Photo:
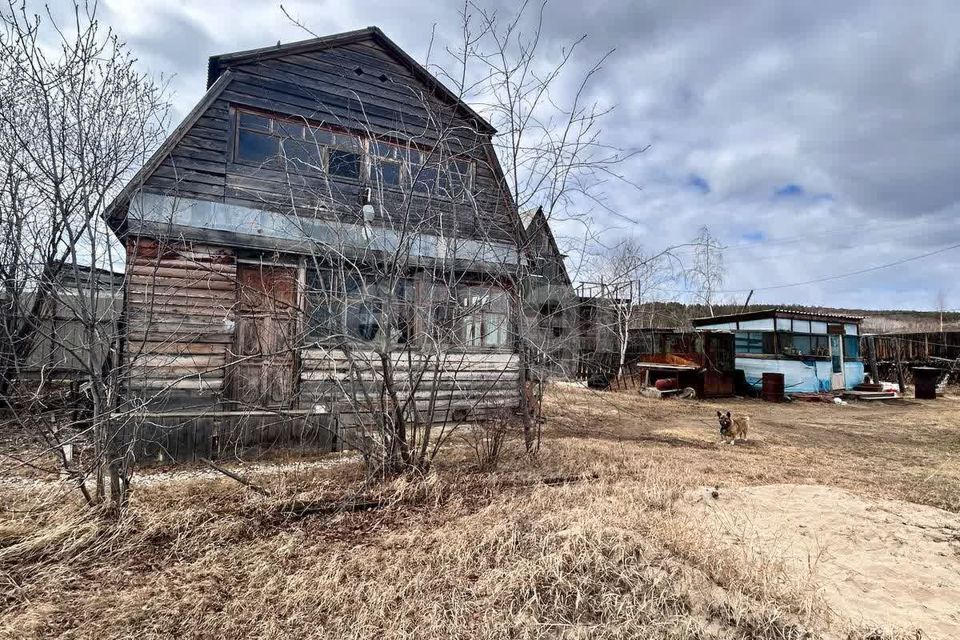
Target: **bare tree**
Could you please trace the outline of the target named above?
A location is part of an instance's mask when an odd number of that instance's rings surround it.
[[[722,287],[725,275],[723,260],[724,247],[711,233],[707,226],[702,226],[699,231],[697,238],[693,241],[694,247],[694,259],[692,267],[688,271],[688,279],[695,288],[696,299],[702,304],[706,306],[711,316],[714,316],[714,306],[717,293]]]
[[[588,304],[595,310],[593,326],[597,335],[594,340],[594,349],[601,353],[611,346],[616,356],[615,375],[620,378],[624,373],[630,339],[630,330],[644,328],[645,314],[655,298],[665,299],[668,285],[675,282],[682,269],[677,250],[680,246],[667,248],[657,252],[647,252],[635,238],[628,238],[609,250],[596,256],[593,269],[594,281],[581,287]]]
[[[497,131],[491,149],[482,151],[500,159],[489,165],[511,197],[510,208],[519,211],[543,207],[548,219],[579,222],[583,228],[591,228],[590,207],[597,206],[620,216],[605,205],[605,185],[609,180],[629,181],[619,170],[624,162],[643,150],[623,150],[604,141],[602,124],[613,108],[590,98],[591,88],[612,50],[586,62],[582,54],[585,35],[551,51],[543,34],[546,1],[536,6],[524,2],[516,12],[505,17],[475,2],[463,3],[459,37],[446,40],[451,43],[438,62],[431,60],[427,67],[450,86],[457,97],[478,108]],[[521,406],[528,450],[536,450],[527,380],[532,374],[531,358],[547,357],[541,333],[534,330],[537,320],[525,296],[535,287],[523,286],[538,275],[528,258],[530,245],[521,228],[512,233],[518,262],[504,275],[509,287],[510,316],[516,319],[513,331],[521,356]],[[437,113],[431,124],[441,131],[440,140],[451,140],[463,134],[452,127],[449,115]],[[574,296],[568,295],[548,311],[555,318],[576,313]]]
[[[4,233],[0,241],[0,296],[4,311],[0,328],[0,399],[17,420],[57,453],[62,465],[92,506],[105,501],[105,479],[109,477],[112,503],[119,508],[126,499],[126,476],[123,453],[114,445],[117,426],[112,422],[118,399],[119,363],[109,355],[116,340],[114,300],[119,300],[119,283],[108,276],[122,260],[115,241],[99,216],[130,174],[162,139],[167,111],[163,88],[134,67],[136,63],[116,36],[98,24],[95,5],[75,4],[69,24],[58,24],[49,12],[33,16],[22,3],[11,0],[2,10],[3,33],[0,37],[0,215]],[[72,379],[82,384],[90,404],[80,432],[93,443],[94,454],[80,467],[68,452],[77,435],[68,422],[74,410],[35,417],[53,383],[54,363],[29,360],[43,342],[47,358],[69,359]]]
[[[939,289],[936,295],[936,307],[939,313],[939,318],[940,332],[944,332],[944,314],[947,309],[946,294],[943,289]]]

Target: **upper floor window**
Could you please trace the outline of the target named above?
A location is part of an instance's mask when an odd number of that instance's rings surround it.
[[[237,111],[237,136],[235,157],[239,160],[264,164],[287,164],[301,169],[305,168],[339,177],[360,179],[362,171],[362,147],[359,137],[352,134],[337,132],[288,119],[283,119],[245,111]]]
[[[375,140],[370,143],[371,179],[374,184],[389,187],[402,187],[421,193],[436,193],[445,197],[458,198],[471,189],[474,175],[473,164],[466,159],[458,158],[441,159],[437,153],[419,149],[412,146],[379,140]]]
[[[439,152],[421,149],[412,145],[374,139],[369,139],[365,150],[364,139],[357,135],[316,126],[305,121],[237,109],[234,159],[278,168],[291,168],[369,182],[376,187],[399,188],[418,193],[430,193],[453,199],[462,197],[473,188],[475,165],[467,159],[453,156],[442,157]]]

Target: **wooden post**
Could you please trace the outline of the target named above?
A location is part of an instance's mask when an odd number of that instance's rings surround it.
[[[895,363],[899,390],[901,395],[905,394],[905,385],[901,362],[901,356],[900,352],[901,346],[901,342],[899,338],[897,338],[895,344],[895,348],[894,352],[895,356]]]
[[[879,378],[876,357],[876,352],[875,335],[868,335],[867,340],[868,364],[873,384],[879,384]]]

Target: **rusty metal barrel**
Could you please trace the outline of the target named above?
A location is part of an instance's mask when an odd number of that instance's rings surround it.
[[[936,399],[936,388],[939,377],[941,373],[939,369],[931,367],[916,367],[912,369],[914,376],[915,394],[915,398],[920,399]]]
[[[773,402],[783,402],[785,394],[785,378],[783,373],[767,372],[762,373],[762,385],[761,398],[766,401]]]

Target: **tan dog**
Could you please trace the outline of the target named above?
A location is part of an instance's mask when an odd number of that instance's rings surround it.
[[[750,421],[750,416],[741,416],[733,417],[729,411],[725,414],[717,411],[720,426],[721,444],[728,441],[731,445],[735,444],[737,437],[746,440]]]

